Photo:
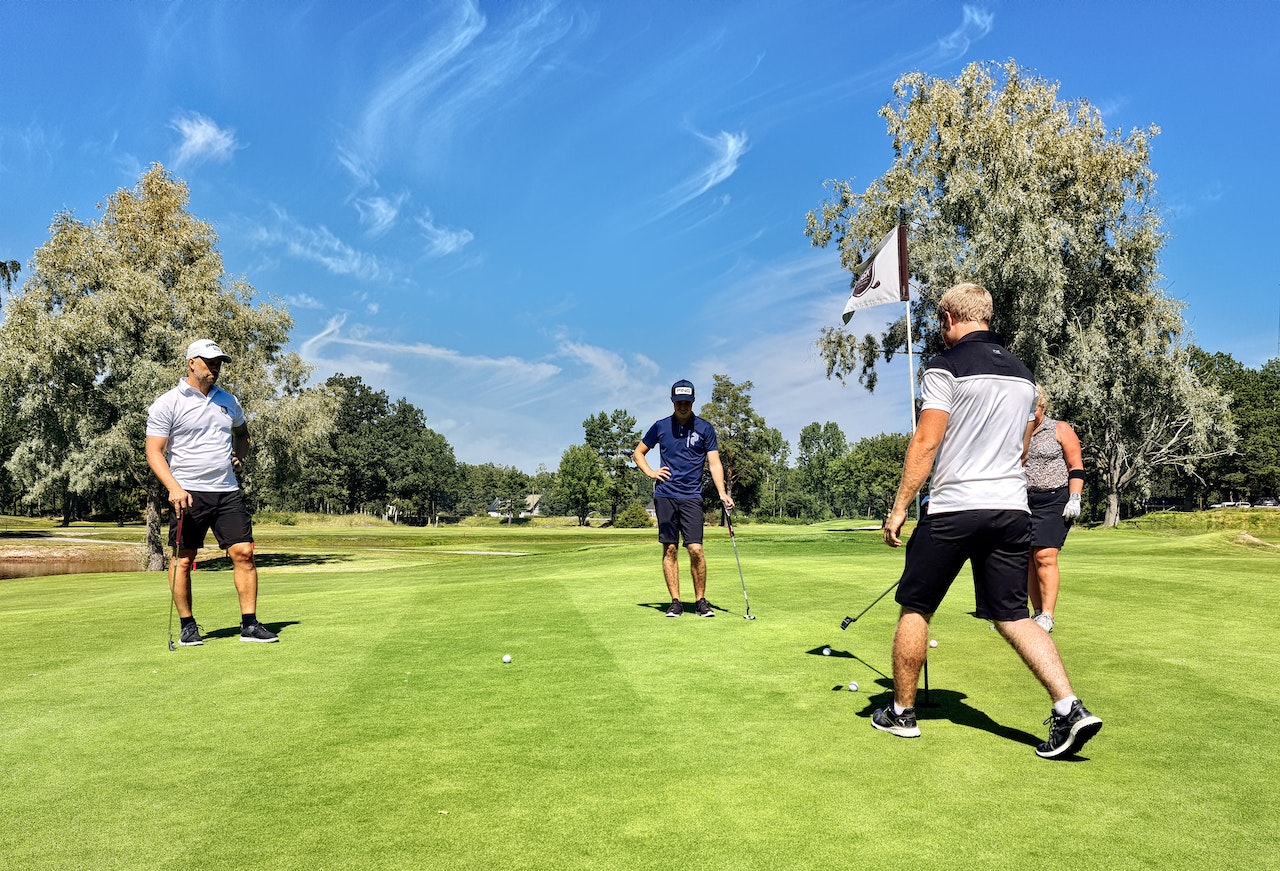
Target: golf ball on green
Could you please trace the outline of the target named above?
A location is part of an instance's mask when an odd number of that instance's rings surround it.
[[[825,656],[830,656],[831,654],[831,649],[828,647],[824,647],[821,653]]]
[[[502,657],[502,661],[505,663],[509,663],[513,660],[510,654],[507,654]]]
[[[859,687],[858,683],[856,682],[850,682],[848,686],[850,691],[854,691],[854,692],[858,691]]]
[[[938,643],[936,639],[931,639],[929,642],[929,646],[932,648],[936,648],[938,645]]]

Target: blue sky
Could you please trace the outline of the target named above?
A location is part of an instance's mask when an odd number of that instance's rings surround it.
[[[827,380],[813,343],[821,326],[837,324],[849,282],[833,250],[813,249],[804,235],[805,213],[824,201],[826,179],[850,179],[860,191],[891,166],[892,152],[879,111],[896,77],[910,69],[948,78],[972,60],[1015,61],[1060,84],[1062,99],[1089,98],[1113,130],[1160,125],[1151,160],[1169,235],[1160,263],[1170,294],[1184,301],[1194,342],[1256,367],[1279,353],[1280,281],[1272,267],[1278,220],[1276,85],[1280,80],[1280,2],[864,2],[857,0],[614,3],[506,2],[32,2],[0,1],[0,193],[0,256],[27,264],[59,210],[96,220],[99,203],[158,160],[191,186],[191,211],[216,226],[227,270],[286,303],[295,319],[292,346],[314,365],[317,380],[339,371],[417,404],[462,460],[554,469],[590,414],[626,407],[643,427],[669,412],[669,384],[688,377],[708,399],[713,372],[753,383],[753,406],[792,443],[808,422],[836,421],[851,439],[909,428],[908,383],[902,362],[887,370],[875,394]],[[879,309],[857,314],[854,327],[877,327]]]

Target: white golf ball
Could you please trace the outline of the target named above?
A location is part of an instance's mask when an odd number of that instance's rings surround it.
[[[938,645],[938,643],[936,639],[931,639],[929,642],[929,646],[932,648],[936,648]]]
[[[511,663],[512,659],[511,655],[507,654],[502,657],[502,661],[505,663]]]
[[[821,653],[825,656],[830,656],[831,654],[831,649],[828,647],[824,647]]]
[[[854,692],[858,691],[859,687],[858,683],[856,682],[850,682],[848,686],[850,691],[854,691]]]

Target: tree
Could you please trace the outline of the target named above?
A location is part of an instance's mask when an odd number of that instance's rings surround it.
[[[1084,431],[1093,435],[1093,449],[1085,442],[1086,457],[1104,466],[1110,504],[1117,505],[1123,489],[1141,487],[1153,467],[1171,463],[1185,467],[1230,446],[1230,425],[1215,427],[1214,404],[1187,366],[1178,342],[1183,329],[1180,307],[1157,286],[1157,255],[1163,241],[1149,164],[1149,141],[1158,128],[1121,135],[1107,130],[1098,111],[1086,101],[1059,102],[1056,84],[1031,76],[1011,61],[1002,66],[974,63],[951,82],[912,72],[894,83],[895,102],[881,109],[894,144],[895,160],[890,170],[860,195],[846,182],[832,182],[833,198],[808,216],[807,233],[817,247],[836,242],[844,266],[855,271],[865,253],[902,217],[909,221],[911,272],[921,285],[910,313],[924,357],[942,350],[935,309],[942,291],[961,281],[976,281],[993,293],[993,326]],[[866,335],[860,341],[841,330],[826,329],[818,340],[830,375],[843,378],[857,370],[859,383],[874,390],[876,365],[906,348],[905,317],[880,336]],[[1141,379],[1161,370],[1166,393],[1152,394]],[[1141,421],[1158,424],[1163,436],[1146,438]]]
[[[831,421],[821,425],[814,421],[801,430],[798,441],[796,467],[797,484],[812,494],[824,513],[837,513],[831,482],[831,466],[849,451],[848,442],[839,426]]]
[[[147,496],[150,569],[163,567],[159,512],[166,497],[147,467],[144,452],[145,416],[150,402],[185,376],[185,346],[196,337],[215,337],[234,360],[224,371],[225,387],[240,398],[250,419],[275,399],[281,387],[306,369],[300,359],[283,351],[293,322],[284,307],[256,302],[256,291],[245,280],[227,280],[212,227],[187,212],[188,188],[156,163],[131,190],[121,189],[108,197],[101,221],[84,223],[68,211],[55,216],[49,240],[34,254],[34,269],[20,293],[7,300],[0,330],[0,414],[14,413],[19,440],[6,465],[29,503],[58,504],[67,523],[78,501],[107,493]]]
[[[597,452],[587,445],[573,445],[566,450],[561,458],[555,481],[555,498],[557,503],[563,505],[577,517],[580,526],[587,526],[587,517],[594,503],[604,497],[608,490],[609,480],[603,468]]]
[[[15,260],[9,260],[5,261],[0,261],[0,281],[2,281],[6,292],[12,290],[12,285],[21,269],[21,263]]]
[[[1274,359],[1257,370],[1249,369],[1226,353],[1211,354],[1193,347],[1190,352],[1195,369],[1203,381],[1229,398],[1231,419],[1236,426],[1239,440],[1232,456],[1222,456],[1202,465],[1199,471],[1203,483],[1198,494],[1202,505],[1207,494],[1211,501],[1255,499],[1276,496],[1280,489],[1280,358]]]
[[[403,398],[394,403],[381,427],[386,448],[386,477],[392,506],[399,512],[405,512],[436,524],[441,504],[447,503],[456,485],[457,465],[452,448],[445,437],[426,426],[425,417],[421,411]]]
[[[603,411],[584,420],[585,445],[597,453],[607,479],[603,498],[610,504],[610,523],[616,524],[619,506],[635,496],[635,481],[638,470],[633,463],[632,454],[641,437],[641,433],[636,428],[636,418],[619,408],[608,417]]]
[[[712,423],[716,430],[726,489],[743,510],[749,510],[759,502],[758,486],[764,479],[774,457],[782,450],[785,443],[779,431],[768,427],[764,418],[753,409],[749,392],[753,385],[750,380],[735,385],[726,375],[713,375],[713,387],[710,401],[701,406],[699,416]],[[718,504],[718,495],[711,491],[706,496],[707,502]]]
[[[906,434],[882,434],[861,439],[846,453],[835,460],[830,466],[831,490],[836,498],[846,500],[856,506],[859,512],[865,509],[867,516],[887,517],[895,499],[910,436]]]

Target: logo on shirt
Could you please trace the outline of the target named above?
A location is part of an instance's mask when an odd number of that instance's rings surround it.
[[[226,406],[219,405],[220,410],[224,413],[224,415],[230,416],[229,410]]]

